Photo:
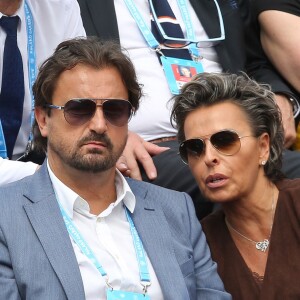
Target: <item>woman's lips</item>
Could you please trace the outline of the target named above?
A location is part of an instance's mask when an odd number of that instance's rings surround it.
[[[222,174],[213,174],[208,176],[205,181],[206,185],[210,188],[217,188],[222,186],[225,185],[228,180],[228,177]]]

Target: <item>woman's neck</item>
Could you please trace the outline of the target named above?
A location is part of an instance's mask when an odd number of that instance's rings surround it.
[[[226,217],[233,226],[238,225],[243,227],[253,223],[257,224],[253,228],[261,226],[264,227],[269,224],[272,212],[276,207],[277,200],[279,191],[273,183],[267,182],[260,186],[257,190],[250,195],[232,202],[224,203],[223,208]]]

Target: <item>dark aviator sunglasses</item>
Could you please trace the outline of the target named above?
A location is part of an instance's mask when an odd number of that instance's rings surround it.
[[[183,162],[188,165],[189,157],[195,157],[199,158],[205,151],[205,140],[209,140],[212,146],[220,153],[227,156],[231,156],[235,154],[239,151],[241,147],[241,143],[240,139],[246,137],[251,137],[251,135],[239,136],[238,133],[233,130],[228,130],[226,129],[213,134],[208,138],[194,138],[186,140],[181,143],[179,147],[179,153]]]
[[[67,101],[64,106],[60,106],[51,104],[46,104],[45,107],[62,110],[64,111],[64,117],[67,122],[71,125],[77,126],[82,125],[92,119],[95,114],[97,107],[101,106],[103,110],[104,117],[109,123],[115,126],[119,127],[123,126],[128,123],[133,113],[133,108],[131,104],[128,100],[116,99],[72,99]],[[100,103],[96,102],[100,101]]]

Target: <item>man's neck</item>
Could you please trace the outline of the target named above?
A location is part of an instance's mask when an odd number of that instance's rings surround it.
[[[0,12],[5,15],[10,16],[16,13],[16,12],[20,6],[21,2],[21,0],[0,0]]]
[[[57,170],[63,170],[60,168],[58,169],[50,165],[51,169],[55,176],[68,187],[85,200],[87,201],[90,207],[90,212],[93,214],[98,215],[108,207],[111,203],[115,202],[117,198],[115,182],[115,170],[113,169],[106,171],[98,173],[93,173],[83,172],[66,167],[63,172]]]

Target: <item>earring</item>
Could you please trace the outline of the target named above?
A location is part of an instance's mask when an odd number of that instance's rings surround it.
[[[264,159],[261,163],[262,167],[263,166],[267,163],[266,162]]]

